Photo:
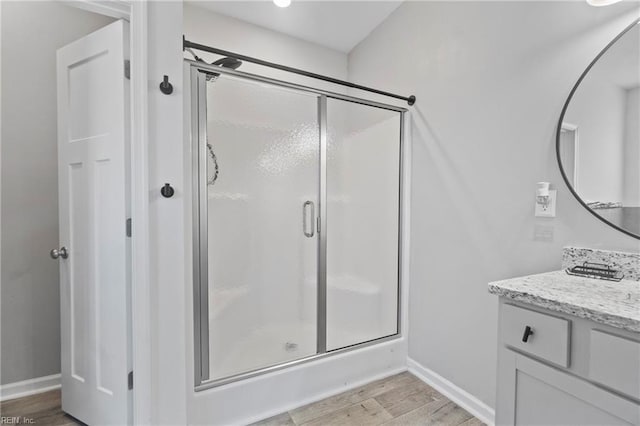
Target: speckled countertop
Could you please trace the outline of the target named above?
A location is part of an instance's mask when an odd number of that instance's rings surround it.
[[[509,279],[489,283],[489,292],[493,294],[547,309],[577,316],[622,329],[640,333],[640,281],[624,280],[617,282],[574,276],[568,274],[563,270]]]

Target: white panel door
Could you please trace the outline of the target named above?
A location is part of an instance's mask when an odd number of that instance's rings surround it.
[[[57,57],[59,190],[60,246],[66,249],[66,259],[60,254],[61,298],[62,401],[63,411],[90,425],[130,423],[129,410],[130,395],[127,376],[130,363],[129,321],[128,246],[126,227],[128,204],[127,175],[128,83],[124,74],[128,29],[125,21],[117,21],[58,50]]]

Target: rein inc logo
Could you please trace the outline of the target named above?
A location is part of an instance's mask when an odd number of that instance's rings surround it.
[[[12,424],[16,425],[21,424],[35,424],[35,419],[27,417],[17,416],[0,416],[0,424]]]

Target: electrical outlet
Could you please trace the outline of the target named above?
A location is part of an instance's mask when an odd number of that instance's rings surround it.
[[[535,217],[556,217],[556,200],[557,190],[549,190],[549,198],[548,203],[546,206],[540,203],[536,202],[535,205]]]

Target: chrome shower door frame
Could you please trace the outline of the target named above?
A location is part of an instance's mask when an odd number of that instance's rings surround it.
[[[194,344],[194,369],[196,386],[200,385],[204,378],[209,378],[209,355],[208,258],[207,183],[206,156],[207,132],[206,74],[191,66],[190,70],[191,90],[191,123],[192,155],[193,223],[193,270]]]
[[[312,361],[402,337],[402,268],[404,184],[404,144],[406,108],[381,103],[252,74],[184,59],[190,66],[191,110],[191,124],[193,211],[193,288],[194,328],[194,382],[196,391],[215,387]],[[306,93],[312,93],[318,95],[319,161],[319,197],[317,233],[318,237],[317,282],[317,341],[316,354],[279,364],[249,371],[220,379],[210,380],[209,360],[208,251],[208,224],[206,152],[207,140],[207,119],[206,76],[211,73],[224,74]],[[327,249],[327,99],[335,99],[398,112],[400,121],[399,166],[398,243],[397,324],[396,333],[327,352],[327,278],[326,271]]]

